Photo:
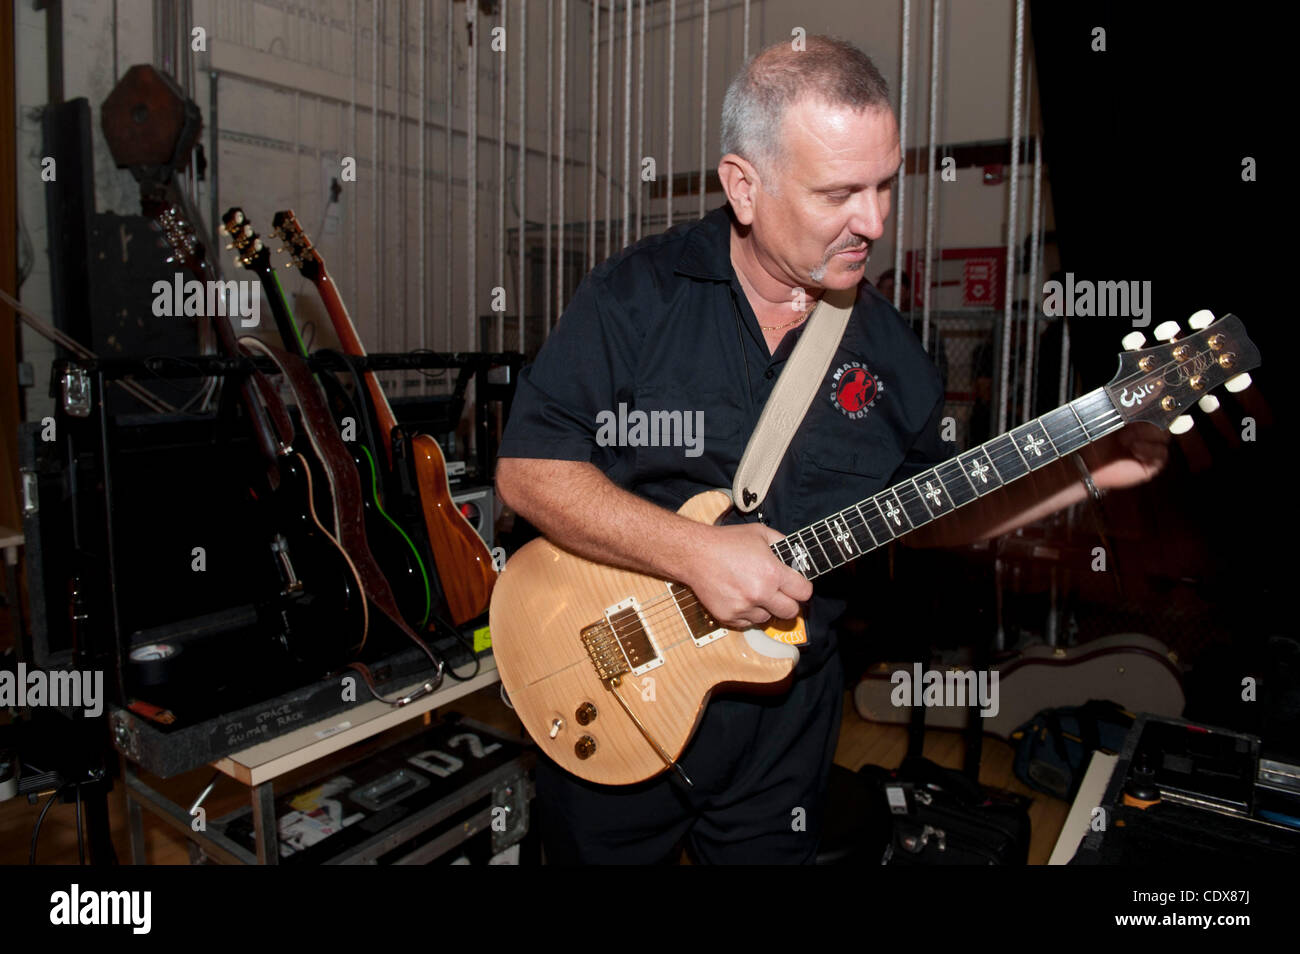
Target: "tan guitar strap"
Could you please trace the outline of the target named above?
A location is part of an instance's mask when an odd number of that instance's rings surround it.
[[[733,504],[743,512],[750,512],[761,504],[790,443],[806,413],[843,336],[857,296],[857,286],[849,289],[827,291],[815,308],[762,411],[737,469],[733,484]]]

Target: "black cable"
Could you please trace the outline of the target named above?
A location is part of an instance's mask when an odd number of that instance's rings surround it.
[[[45,817],[49,809],[55,800],[67,786],[60,786],[49,798],[42,809],[34,828],[32,836],[29,854],[29,865],[35,864],[37,846],[40,830]]]
[[[85,866],[85,857],[82,824],[82,809],[81,784],[79,783],[75,786],[76,792],[76,818],[79,865]]]
[[[472,643],[461,633],[459,629],[442,617],[436,610],[431,610],[430,615],[430,620],[436,630],[445,631],[467,651],[473,660],[474,664],[473,670],[469,675],[463,676],[456,673],[450,664],[446,664],[445,673],[454,680],[464,682],[471,680],[477,676],[481,669],[481,660],[475,651]]]

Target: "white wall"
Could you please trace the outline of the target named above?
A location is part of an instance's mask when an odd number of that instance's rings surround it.
[[[493,286],[504,286],[508,313],[518,308],[517,265],[508,257],[504,276],[497,265],[497,54],[487,49],[495,17],[479,23],[477,227],[470,242],[467,198],[468,50],[464,1],[453,3],[453,166],[444,169],[447,0],[424,0],[428,30],[425,145],[424,299],[419,296],[419,0],[382,1],[379,59],[381,115],[377,142],[371,122],[374,0],[290,3],[273,0],[193,0],[193,24],[207,31],[208,52],[196,55],[196,98],[210,125],[208,69],[219,71],[218,146],[219,208],[240,204],[265,236],[273,211],[291,205],[326,259],[369,349],[495,347],[477,340],[469,307],[469,247],[475,247],[476,312],[487,314]],[[1012,0],[965,0],[946,3],[939,142],[1005,139],[1011,135],[1011,56],[1014,31]],[[98,105],[128,65],[152,61],[152,0],[118,0],[118,23],[111,22],[112,5],[92,0],[64,0],[65,96],[87,95],[94,111],[98,208],[136,212],[136,186],[128,173],[114,169],[99,131]],[[591,51],[600,49],[597,217],[603,222],[608,171],[612,171],[616,248],[622,235],[624,44],[627,1],[616,0],[613,169],[606,171],[608,10],[602,9],[599,41],[591,43],[591,6],[568,0],[565,220],[587,223]],[[750,51],[789,37],[795,27],[838,35],[856,43],[873,57],[898,97],[901,29],[901,0],[753,0]],[[506,228],[517,227],[516,187],[520,42],[527,43],[527,219],[539,225],[545,219],[547,2],[527,0],[528,37],[519,36],[521,0],[508,0]],[[48,312],[48,270],[39,166],[39,127],[31,113],[44,102],[44,16],[18,3],[20,211],[37,255],[37,268],[22,289],[25,302]],[[985,246],[1005,243],[1006,185],[985,186],[976,170],[963,170],[957,182],[941,184],[937,197],[942,246]],[[674,173],[699,168],[702,0],[677,2]],[[660,177],[667,175],[667,0],[647,4],[644,142],[636,150],[637,63],[633,63],[632,169],[640,155],[655,156]],[[717,166],[718,117],[725,87],[742,61],[742,0],[714,0],[709,14],[706,167]],[[911,111],[907,146],[926,143],[930,3],[913,2]],[[923,241],[924,177],[911,176],[907,184],[907,246]],[[358,181],[346,184],[335,218],[325,218],[328,183],[343,155],[358,159]],[[305,282],[291,275],[286,285],[305,319],[327,326]],[[871,278],[893,264],[892,228],[867,267]],[[28,333],[23,346],[42,378],[50,349]],[[646,233],[662,228],[663,202],[643,202]],[[694,196],[675,199],[674,220],[696,216],[698,201]],[[43,380],[29,395],[35,416],[45,392]],[[450,210],[442,194],[448,171],[454,187]],[[558,20],[551,47],[559,59],[558,0],[551,0]],[[633,0],[633,53],[641,3]],[[1022,170],[1022,203],[1029,200],[1028,170]],[[451,266],[451,307],[446,306],[448,261]],[[722,201],[717,193],[706,196],[706,209]]]

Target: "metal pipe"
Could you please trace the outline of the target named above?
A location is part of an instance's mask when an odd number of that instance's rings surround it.
[[[526,261],[526,222],[527,134],[527,89],[528,85],[527,64],[527,2],[522,2],[520,14],[520,83],[518,193],[519,226],[518,231],[519,244],[517,302],[518,321],[517,334],[519,353],[525,353],[526,298],[525,285]]]
[[[508,24],[507,20],[508,2],[502,0],[500,23],[503,41],[507,42],[499,59],[498,84],[498,159],[497,169],[498,191],[496,236],[497,244],[497,284],[504,290],[506,279],[506,228],[505,224],[506,180],[505,162],[506,156],[506,112],[507,78],[506,71],[508,42]],[[495,351],[504,351],[505,310],[496,311]]]
[[[379,114],[381,104],[379,80],[379,3],[374,3],[372,10],[372,89],[371,192],[371,256],[372,260],[371,279],[371,316],[376,325],[376,339],[380,350],[385,350],[382,332],[382,317],[379,298],[380,285],[379,212],[380,203],[378,154]]]
[[[454,214],[452,184],[453,176],[453,107],[454,53],[454,0],[446,0],[445,91],[445,119],[444,186],[445,227],[443,231],[445,252],[444,257],[444,310],[442,318],[445,329],[445,350],[453,352],[453,264],[454,254],[451,238]]]
[[[703,219],[705,207],[706,176],[707,120],[709,17],[709,0],[703,0],[701,37],[702,41],[701,94],[699,184],[698,216]]]
[[[631,124],[632,30],[633,0],[626,0],[623,114],[623,124],[624,136],[622,212],[623,225],[621,247],[626,247],[629,243],[631,223],[630,204],[631,172],[630,168],[631,154]]]
[[[551,299],[552,221],[553,174],[552,165],[553,131],[553,80],[554,58],[553,21],[553,0],[547,0],[547,38],[546,45],[547,55],[546,104],[547,128],[546,137],[546,172],[543,277],[543,324],[544,338],[548,338],[551,324]]]
[[[900,79],[900,102],[898,119],[900,143],[900,152],[902,159],[898,175],[895,229],[893,304],[897,310],[900,303],[900,292],[902,284],[904,226],[907,170],[906,165],[909,89],[910,15],[910,0],[903,0]]]
[[[466,348],[474,351],[479,345],[477,310],[477,191],[477,71],[478,51],[481,39],[478,34],[477,3],[467,1],[466,10],[469,33],[468,56],[467,178],[468,220],[467,308],[468,334]]]
[[[612,231],[613,151],[614,110],[613,106],[614,52],[614,33],[616,16],[617,0],[610,0],[610,12],[607,36],[607,48],[609,52],[609,63],[606,80],[606,126],[609,132],[606,138],[605,163],[606,177],[605,202],[605,226],[604,257],[608,258],[611,253]]]
[[[588,174],[588,217],[586,270],[590,271],[595,266],[595,242],[597,187],[598,117],[599,95],[599,19],[600,5],[599,0],[593,0],[590,48],[592,52],[590,82],[590,116]]]
[[[1038,300],[1036,292],[1038,277],[1038,244],[1040,240],[1039,219],[1041,195],[1041,158],[1038,147],[1040,137],[1036,135],[1030,220],[1030,260],[1029,281],[1026,297],[1027,348],[1024,393],[1024,403],[1027,418],[1035,416],[1032,392],[1037,340],[1037,308]],[[1032,90],[1032,66],[1031,62],[1029,89]],[[1027,117],[1031,110],[1026,110]]]
[[[406,32],[406,2],[398,4],[398,26],[396,36],[397,70],[397,102],[396,109],[397,141],[399,156],[397,167],[399,182],[396,192],[398,197],[401,223],[400,240],[404,246],[407,240],[406,211],[409,206],[407,191],[408,181],[405,169],[407,157],[407,124],[405,120],[407,66],[404,47]],[[400,280],[394,284],[394,290],[400,289],[400,308],[395,309],[400,329],[401,351],[409,350],[409,324],[407,320],[408,280],[408,259],[406,255],[393,256],[395,270],[400,271]]]
[[[350,112],[351,138],[349,152],[355,164],[358,155],[357,114],[357,91],[360,30],[358,16],[358,0],[353,0],[352,5],[353,52]],[[359,295],[358,276],[358,198],[356,186],[345,191],[349,198],[349,218],[351,222],[350,277],[350,293],[354,296]],[[214,210],[214,225],[216,219]]]
[[[636,167],[633,171],[636,183],[636,240],[641,241],[641,201],[645,188],[641,181],[641,164],[645,157],[645,0],[641,0],[641,19],[638,28],[637,45],[636,160]]]
[[[743,30],[742,61],[747,62],[749,58],[750,16],[750,0],[744,0],[743,7]]]
[[[939,47],[942,7],[942,0],[931,0],[931,24],[930,79],[928,95],[928,110],[929,114],[928,137],[927,194],[926,198],[924,263],[925,287],[922,291],[922,345],[928,352],[932,290],[938,283],[934,280],[933,265],[937,181],[935,167],[938,134],[937,125],[938,107]],[[895,287],[900,283],[896,274]]]
[[[565,206],[566,148],[567,29],[567,0],[560,0],[559,94],[559,109],[558,130],[559,134],[557,172],[557,213],[555,279],[555,315],[557,322],[563,310],[564,281],[565,233],[566,210]]]
[[[427,7],[430,0],[419,0],[420,64],[419,84],[418,155],[417,167],[419,180],[418,239],[419,258],[418,271],[418,302],[417,319],[419,323],[418,346],[423,351],[427,346],[428,309],[426,273],[427,259],[426,226],[427,185],[426,158],[426,134],[425,123],[427,107],[427,62],[428,56]],[[426,377],[421,374],[420,379],[422,393]]]
[[[675,64],[676,0],[670,0],[668,30],[669,34],[667,114],[666,177],[666,227],[670,228],[673,222],[674,168],[673,160],[674,146]]]
[[[1007,430],[1010,349],[1012,330],[1013,279],[1017,246],[1016,226],[1018,205],[1019,143],[1012,142],[1010,165],[1008,228],[1004,296],[1003,334],[998,407],[998,434]],[[1022,106],[1022,92],[1025,22],[1025,0],[1016,0],[1016,26],[1013,59],[1013,139],[1020,126]]]

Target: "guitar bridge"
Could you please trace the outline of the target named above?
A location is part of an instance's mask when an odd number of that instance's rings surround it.
[[[605,619],[583,628],[580,635],[587,652],[600,679],[611,687],[618,685],[623,675],[630,673],[638,675],[663,664],[663,660],[641,613],[639,603],[633,598],[628,598],[606,609]]]

